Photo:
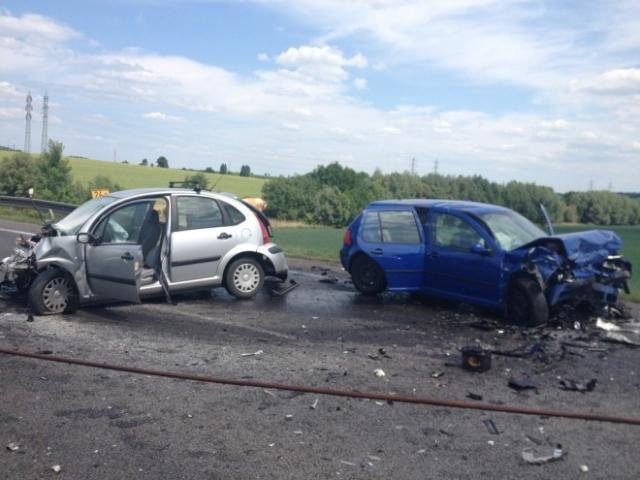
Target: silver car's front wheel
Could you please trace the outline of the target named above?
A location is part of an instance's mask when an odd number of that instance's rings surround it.
[[[74,284],[68,275],[61,271],[56,269],[49,269],[40,273],[33,282],[29,289],[29,302],[32,309],[38,314],[50,314],[69,313],[75,311],[77,308],[78,299]]]
[[[230,294],[238,298],[243,299],[254,297],[264,282],[264,271],[259,262],[252,258],[245,258],[241,258],[233,262],[228,268],[226,277],[225,285]]]

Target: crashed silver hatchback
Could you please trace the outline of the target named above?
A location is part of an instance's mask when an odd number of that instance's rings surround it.
[[[0,264],[0,285],[26,293],[30,307],[36,314],[51,314],[75,311],[82,304],[104,300],[140,302],[141,298],[165,294],[169,298],[175,292],[199,290],[224,285],[230,294],[241,299],[253,297],[263,285],[265,276],[273,276],[285,281],[289,272],[283,249],[271,242],[272,231],[268,219],[257,209],[230,195],[185,189],[169,188],[120,191],[86,202],[57,223],[46,222],[39,234],[28,240],[23,239],[10,257],[4,258]]]

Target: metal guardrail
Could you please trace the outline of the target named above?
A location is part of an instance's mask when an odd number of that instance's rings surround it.
[[[55,213],[64,214],[68,214],[77,207],[76,205],[59,202],[44,200],[39,200],[22,197],[0,196],[0,206],[19,208],[33,208],[34,203],[38,208],[46,211],[51,210]]]

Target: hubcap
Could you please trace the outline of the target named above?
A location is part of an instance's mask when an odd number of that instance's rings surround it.
[[[255,265],[247,263],[248,264],[242,264],[233,272],[233,282],[235,287],[240,291],[244,293],[249,293],[255,290],[258,286],[260,282],[260,274],[257,267]]]
[[[370,266],[366,265],[361,268],[360,274],[363,285],[367,287],[371,287],[375,285],[377,281],[377,273],[375,269]]]
[[[47,310],[53,313],[63,313],[68,304],[69,298],[72,292],[69,280],[63,277],[56,277],[48,282],[45,286],[42,292],[42,300]]]

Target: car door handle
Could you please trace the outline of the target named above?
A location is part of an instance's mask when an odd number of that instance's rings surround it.
[[[232,238],[232,235],[225,232],[222,232],[217,238],[222,240]]]
[[[121,256],[121,260],[122,259],[126,261],[130,261],[134,260],[134,259],[133,255],[128,252],[126,252]]]
[[[382,249],[380,248],[378,248],[371,251],[371,254],[376,255],[383,255],[384,253]]]

